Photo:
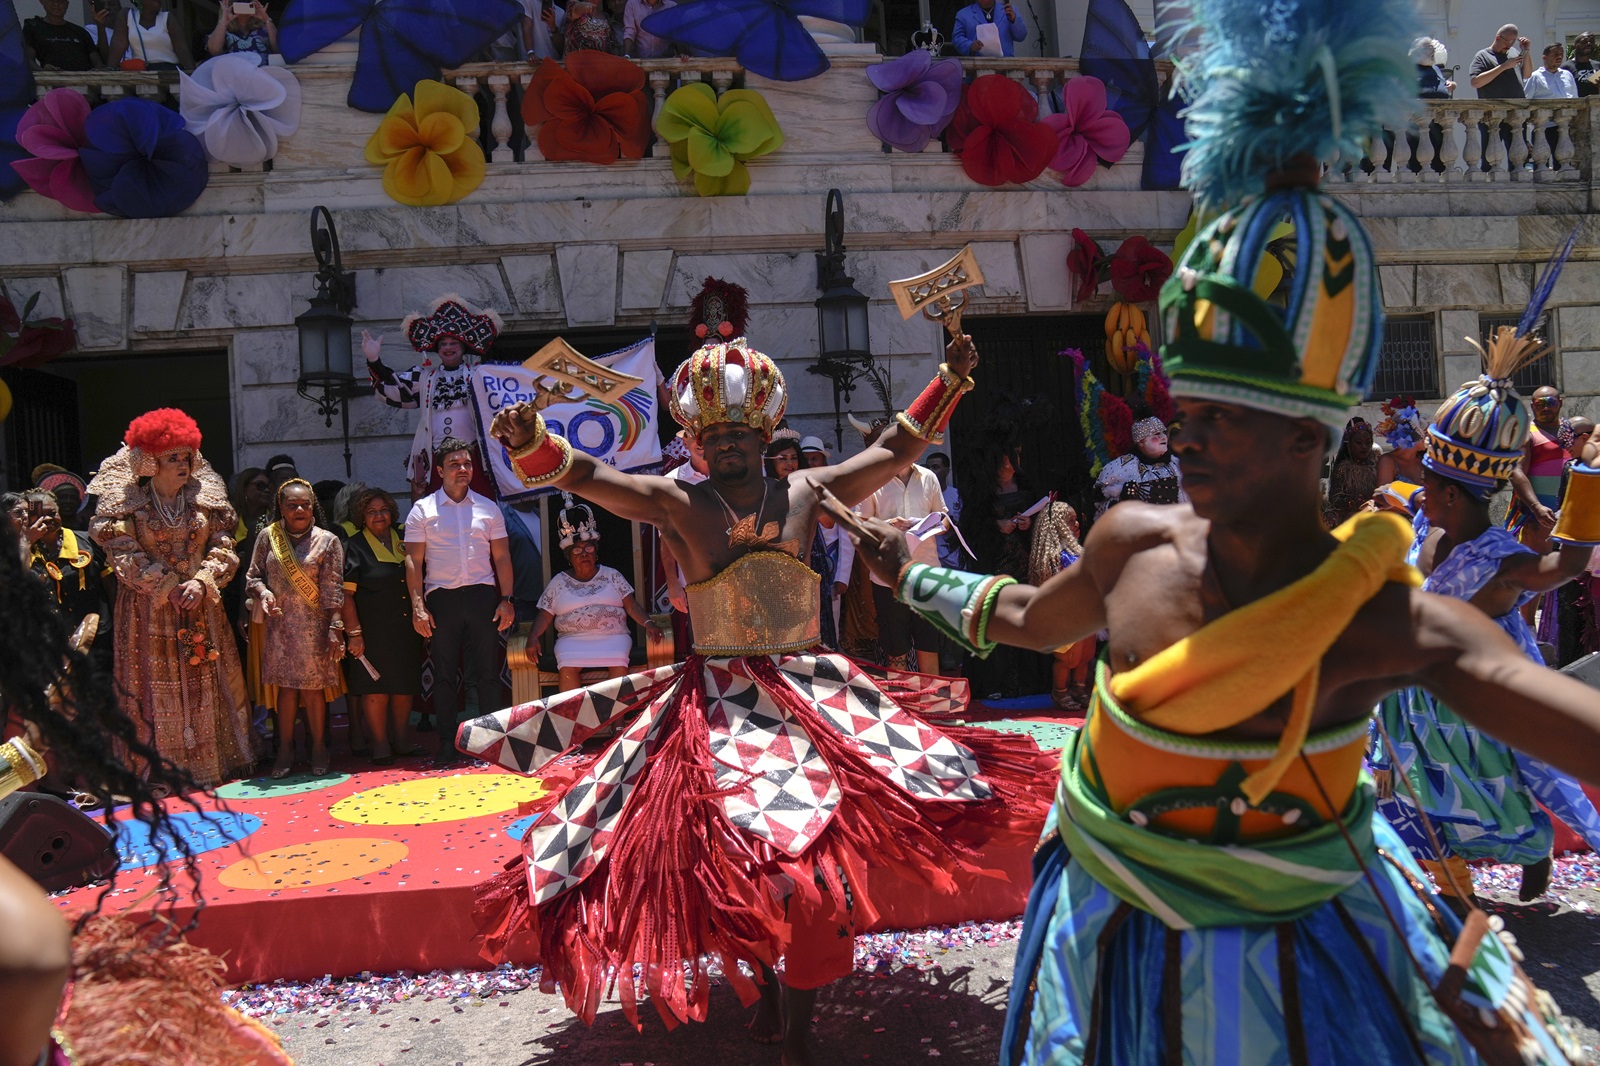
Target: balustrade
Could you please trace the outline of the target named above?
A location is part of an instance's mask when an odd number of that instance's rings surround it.
[[[1381,143],[1373,143],[1359,163],[1331,166],[1332,178],[1349,184],[1486,183],[1511,182],[1581,182],[1582,171],[1573,139],[1573,128],[1585,129],[1590,103],[1573,100],[1443,100],[1422,102],[1408,127],[1387,132]]]

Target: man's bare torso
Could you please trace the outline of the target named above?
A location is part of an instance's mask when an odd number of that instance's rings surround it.
[[[709,580],[751,549],[747,546],[733,547],[729,542],[730,519],[710,480],[691,485],[676,483],[680,490],[671,500],[662,533],[683,571],[688,585]],[[794,542],[802,559],[808,556],[817,525],[819,493],[801,470],[784,480],[766,478],[767,497],[756,526],[759,534],[771,523],[779,523],[781,531],[776,543]],[[741,519],[752,508],[735,508]]]
[[[1088,560],[1095,582],[1102,591],[1109,634],[1108,658],[1112,671],[1127,670],[1199,630],[1205,624],[1246,603],[1230,603],[1208,561],[1210,524],[1185,505],[1152,506],[1125,502],[1107,514],[1114,527],[1103,541],[1109,549]],[[1399,584],[1388,584],[1363,606],[1323,659],[1313,730],[1326,729],[1367,716],[1386,693],[1406,684],[1408,672],[1418,665],[1415,617],[1431,598]],[[1281,733],[1290,706],[1286,694],[1257,716],[1226,732],[1229,736],[1267,739]],[[1336,544],[1331,537],[1313,555],[1324,558]],[[1257,650],[1262,655],[1274,654],[1270,639]]]

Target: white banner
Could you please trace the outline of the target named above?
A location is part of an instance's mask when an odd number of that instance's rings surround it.
[[[648,337],[624,349],[594,359],[599,363],[644,381],[612,404],[586,397],[574,402],[553,404],[542,412],[548,431],[564,436],[574,448],[623,471],[638,471],[660,463],[662,458],[658,429],[659,407],[657,386],[661,379],[655,358],[654,337]],[[511,501],[533,497],[556,489],[528,489],[511,468],[508,450],[487,435],[495,414],[501,409],[533,398],[537,375],[520,365],[484,364],[472,370],[474,408],[501,499]]]

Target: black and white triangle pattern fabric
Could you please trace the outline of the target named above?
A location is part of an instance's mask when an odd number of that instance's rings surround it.
[[[762,838],[788,854],[798,856],[816,840],[826,826],[842,796],[830,770],[799,724],[786,713],[749,673],[743,659],[718,659],[705,666],[708,735],[718,789],[727,792],[722,801],[726,814],[736,826]]]
[[[536,905],[558,896],[583,881],[601,862],[617,828],[618,821],[657,741],[663,710],[674,695],[670,689],[647,706],[603,754],[599,761],[542,817],[531,826],[523,842],[532,901]]]
[[[855,744],[888,779],[918,799],[967,801],[988,799],[993,793],[980,776],[977,761],[972,752],[903,710],[848,658],[836,655],[796,655],[777,662],[778,669],[795,688],[847,741]]]
[[[462,724],[458,733],[458,748],[483,760],[523,774],[532,774],[618,716],[634,710],[658,684],[678,676],[682,665],[676,664],[604,681],[591,686],[498,711]]]
[[[868,676],[884,692],[894,697],[896,702],[922,716],[954,716],[966,711],[970,697],[970,684],[965,678],[952,678],[888,668],[852,659],[851,663]]]

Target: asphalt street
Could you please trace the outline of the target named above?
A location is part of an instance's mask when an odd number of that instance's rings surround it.
[[[642,1033],[627,1024],[617,1003],[607,1003],[590,1029],[569,1014],[559,997],[530,989],[484,1000],[408,1002],[346,1013],[281,1015],[270,1022],[300,1066],[674,1066],[777,1065],[777,1048],[754,1045],[743,1027],[750,1016],[724,984],[714,990],[709,1022],[668,1031],[647,1007]],[[859,975],[825,989],[819,998],[813,1043],[818,1064],[879,1063],[995,1063],[1011,976],[1012,944],[950,950],[931,971],[905,968],[886,976]],[[1576,888],[1563,896],[1590,914],[1564,904],[1494,905],[1525,949],[1529,975],[1556,999],[1592,1056],[1600,1042],[1600,892]]]

